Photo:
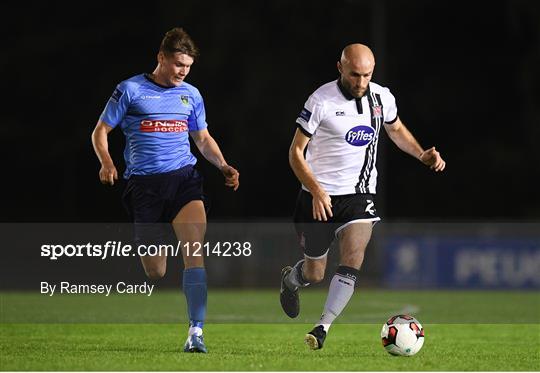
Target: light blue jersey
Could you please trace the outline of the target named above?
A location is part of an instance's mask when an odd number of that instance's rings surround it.
[[[183,81],[179,87],[164,87],[157,84],[148,78],[146,74],[141,74],[121,82],[116,88],[108,102],[100,118],[104,122],[113,128],[120,125],[126,138],[126,146],[124,152],[126,167],[124,178],[128,178],[132,175],[149,175],[172,171],[187,165],[193,165],[198,160],[191,154],[188,132],[201,130],[207,127],[205,110],[203,100],[197,88]]]

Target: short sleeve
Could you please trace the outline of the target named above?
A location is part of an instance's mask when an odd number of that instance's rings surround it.
[[[385,88],[383,96],[383,105],[385,124],[391,124],[395,123],[398,117],[395,97],[392,94],[389,89]]]
[[[298,127],[306,136],[311,137],[320,124],[322,117],[323,106],[321,101],[315,95],[311,95],[306,102],[296,121]]]
[[[206,120],[206,115],[204,103],[203,99],[199,92],[196,92],[193,96],[192,111],[188,119],[188,125],[189,131],[197,131],[202,130],[208,127]]]
[[[105,108],[100,116],[100,120],[101,120],[110,126],[114,128],[120,123],[121,123],[128,109],[131,100],[132,94],[128,89],[128,85],[123,82],[122,81],[115,89],[107,103]]]

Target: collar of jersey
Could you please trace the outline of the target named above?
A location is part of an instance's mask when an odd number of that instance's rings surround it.
[[[360,100],[370,92],[369,84],[368,83],[368,87],[365,92],[363,96],[357,98],[351,95],[342,84],[340,78],[338,78],[337,81],[337,85],[339,89],[342,94],[347,100],[351,100],[355,99],[356,100]]]
[[[144,73],[143,75],[146,79],[146,80],[155,85],[161,88],[166,89],[177,88],[177,86],[169,87],[162,85],[154,81],[150,76],[150,74]]]

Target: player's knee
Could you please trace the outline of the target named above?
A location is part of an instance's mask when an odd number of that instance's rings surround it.
[[[165,272],[166,272],[164,268],[152,268],[148,269],[145,269],[146,274],[149,279],[153,280],[157,280],[162,278],[163,276],[164,278]]]

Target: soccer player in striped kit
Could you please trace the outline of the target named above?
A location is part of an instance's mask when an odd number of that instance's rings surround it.
[[[204,104],[200,91],[184,81],[199,51],[189,36],[182,28],[175,28],[165,33],[157,57],[158,65],[152,73],[137,75],[118,84],[107,104],[92,134],[94,149],[101,163],[99,177],[102,183],[113,185],[117,177],[117,171],[108,150],[107,135],[119,125],[127,139],[124,154],[126,166],[124,178],[128,180],[123,200],[129,214],[141,231],[155,223],[171,223],[178,238],[182,242],[184,267],[183,276],[183,289],[186,297],[190,322],[187,341],[184,346],[184,352],[207,352],[202,332],[206,311],[207,296],[206,275],[203,256],[189,255],[189,246],[183,244],[203,243],[206,227],[206,214],[203,202],[202,178],[194,166],[197,160],[190,151],[189,134],[202,155],[222,172],[226,185],[236,190],[239,186],[239,172],[227,164],[217,144],[208,131]],[[166,269],[166,254],[155,256],[142,256],[141,260],[148,278],[158,279],[164,276]]]
[[[445,162],[435,147],[424,150],[398,117],[395,99],[388,89],[370,81],[376,64],[371,49],[361,44],[351,44],[344,48],[337,66],[340,75],[339,79],[322,85],[308,99],[297,120],[297,128],[289,152],[290,165],[302,185],[297,201],[294,218],[296,228],[305,257],[294,265],[283,268],[281,282],[280,299],[283,310],[291,318],[297,317],[300,309],[298,289],[323,280],[326,268],[328,249],[335,237],[339,241],[340,263],[331,281],[326,301],[321,318],[315,326],[305,337],[305,341],[312,350],[321,349],[331,324],[342,311],[352,296],[367,245],[371,237],[372,225],[379,220],[375,207],[377,146],[381,127],[385,129],[391,140],[402,150],[437,172],[444,171]]]

